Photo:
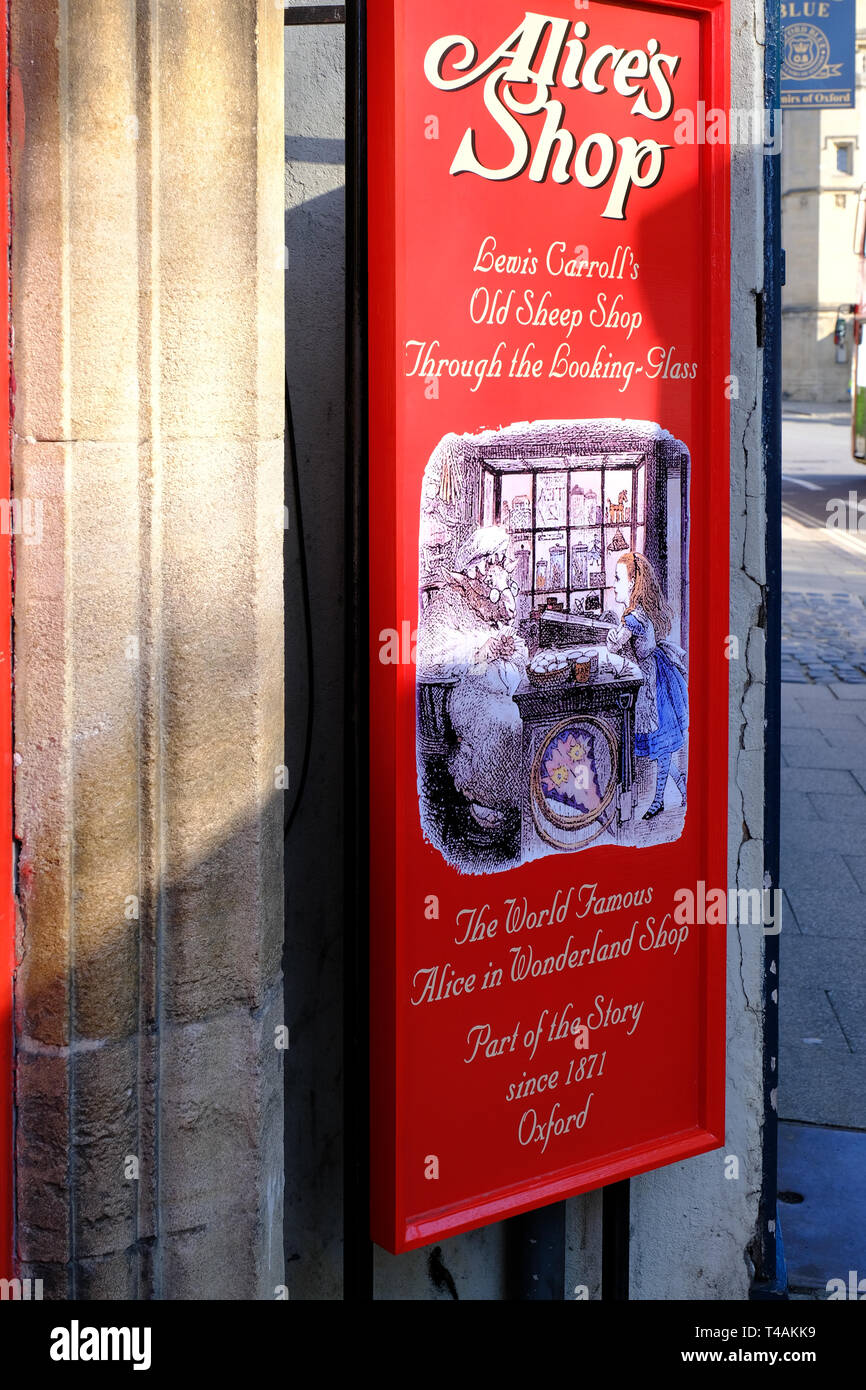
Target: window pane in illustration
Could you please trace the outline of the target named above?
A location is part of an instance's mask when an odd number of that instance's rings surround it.
[[[501,504],[500,523],[509,534],[529,532],[533,526],[532,509],[533,482],[531,473],[503,472],[501,476]]]
[[[490,526],[494,521],[494,508],[495,480],[492,472],[485,470],[483,477],[483,525]]]
[[[618,532],[606,531],[607,544],[604,558],[605,570],[605,600],[604,605],[606,609],[611,608],[616,580],[616,565],[621,562],[623,553],[629,552],[630,547],[624,544],[620,546],[614,546],[613,542],[622,534]]]
[[[634,469],[627,470],[606,468],[604,478],[604,522],[606,526],[629,527],[631,522],[633,503]]]
[[[589,469],[581,469],[570,474],[569,493],[569,518],[571,526],[578,527],[592,526],[601,523],[602,486],[600,472]]]
[[[536,475],[536,525],[540,527],[563,526],[567,520],[567,472],[539,470]]]
[[[572,590],[588,590],[589,584],[590,556],[594,549],[600,533],[598,528],[581,526],[570,530],[570,586]]]
[[[635,473],[635,506],[633,520],[634,526],[643,526],[645,522],[646,496],[646,463],[642,461],[637,467]]]
[[[535,536],[535,596],[537,602],[546,602],[548,606],[558,606],[565,607],[565,600],[567,552],[567,537],[565,531],[554,531],[538,530]]]

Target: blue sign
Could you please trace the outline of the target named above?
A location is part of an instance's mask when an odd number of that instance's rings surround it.
[[[855,56],[856,0],[781,0],[781,103],[783,107],[824,108],[853,108],[855,104]]]

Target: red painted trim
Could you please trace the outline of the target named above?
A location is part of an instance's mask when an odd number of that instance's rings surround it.
[[[13,1276],[13,1043],[12,998],[15,957],[15,923],[13,873],[12,771],[12,688],[11,665],[12,582],[11,536],[0,536],[0,1276]],[[0,165],[0,217],[2,221],[3,267],[0,279],[0,454],[0,498],[8,500],[11,490],[10,440],[11,436],[11,369],[10,354],[9,273],[10,208],[8,19],[7,5],[0,6],[0,58],[5,96],[2,108],[2,147],[5,153]]]

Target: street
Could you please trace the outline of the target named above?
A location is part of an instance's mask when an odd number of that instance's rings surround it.
[[[866,1080],[864,1076],[866,969],[862,946],[866,912],[866,468],[850,458],[850,423],[846,407],[786,403],[783,426],[782,843],[781,883],[786,898],[780,969],[780,1216],[792,1296],[827,1298],[829,1281],[866,1268],[863,1232],[866,1210]]]

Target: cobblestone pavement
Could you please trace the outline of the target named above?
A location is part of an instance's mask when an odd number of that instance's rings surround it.
[[[797,592],[783,592],[782,605],[782,681],[797,684],[866,683],[866,604],[860,597],[847,593]]]

